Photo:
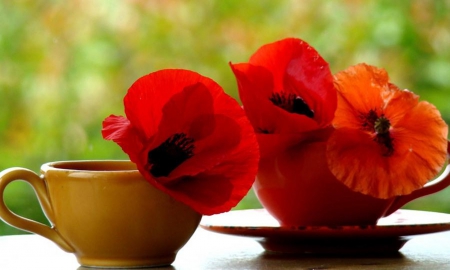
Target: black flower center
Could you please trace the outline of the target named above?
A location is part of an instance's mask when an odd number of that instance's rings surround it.
[[[194,144],[194,139],[188,137],[183,133],[176,133],[170,137],[160,145],[152,150],[148,152],[148,165],[151,166],[149,171],[154,177],[167,176],[177,167],[181,164],[188,159],[193,156]]]
[[[377,134],[384,134],[389,133],[390,123],[390,121],[383,115],[376,119],[376,120],[374,124],[374,129]]]
[[[304,115],[310,118],[314,118],[314,113],[302,98],[292,93],[276,92],[278,93],[272,93],[271,97],[269,98],[272,103],[277,106],[291,113],[294,113]]]
[[[370,110],[367,114],[363,114],[363,113],[360,114],[360,118],[362,123],[362,129],[365,130],[373,132],[374,130],[375,122],[377,121],[378,117],[377,112],[374,110]]]
[[[382,114],[379,117],[376,110],[371,110],[366,114],[361,113],[360,115],[361,123],[362,121],[361,128],[365,130],[375,133],[374,141],[383,147],[383,156],[391,156],[394,151],[393,139],[390,135],[389,129],[391,125],[389,119]]]

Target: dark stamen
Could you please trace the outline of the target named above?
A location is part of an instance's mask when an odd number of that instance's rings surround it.
[[[384,116],[382,113],[379,117],[376,111],[372,109],[366,114],[360,113],[361,125],[361,129],[376,133],[375,134],[374,141],[383,147],[383,156],[391,156],[394,151],[393,138],[391,138],[389,130],[390,128],[390,123],[389,119]]]
[[[269,99],[273,104],[291,113],[294,113],[304,115],[310,118],[314,118],[314,113],[305,102],[302,98],[292,93],[287,94],[287,93],[282,92],[272,93],[272,95]]]
[[[256,133],[267,134],[271,134],[274,132],[270,130],[265,128],[260,127],[256,127],[255,130]]]
[[[387,157],[392,155],[394,151],[393,138],[392,139],[389,132],[385,133],[378,133],[374,139],[374,141],[383,146],[384,148],[383,152],[383,156],[385,156]]]
[[[375,121],[374,125],[374,129],[376,133],[375,141],[384,146],[385,147],[383,155],[385,156],[389,156],[393,154],[394,150],[393,145],[393,140],[390,135],[389,131],[390,125],[390,121],[383,115],[382,115]]]
[[[362,128],[363,130],[374,131],[375,122],[377,121],[378,117],[376,110],[371,109],[367,114],[363,114],[363,113],[360,114],[360,118],[362,122]]]
[[[374,128],[376,133],[379,134],[384,134],[389,133],[390,123],[390,121],[383,115],[377,119],[376,120],[374,124]]]
[[[177,167],[186,160],[193,156],[194,144],[194,140],[188,137],[183,133],[176,133],[170,137],[160,145],[152,150],[148,154],[148,166],[152,166],[149,171],[153,176],[158,177],[163,176],[167,176]]]

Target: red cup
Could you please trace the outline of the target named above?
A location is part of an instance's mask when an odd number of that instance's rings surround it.
[[[447,165],[443,173],[436,179],[428,183],[422,188],[407,195],[393,197],[388,199],[380,199],[351,190],[334,177],[327,167],[325,155],[326,142],[316,142],[291,148],[270,158],[263,158],[260,162],[260,167],[253,188],[261,204],[282,226],[332,226],[355,225],[375,225],[379,219],[392,213],[405,204],[417,198],[437,192],[450,185],[450,165]],[[450,145],[446,151],[450,154]]]

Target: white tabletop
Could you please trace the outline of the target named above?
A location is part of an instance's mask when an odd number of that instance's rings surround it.
[[[392,256],[374,257],[360,257],[324,256],[320,257],[302,256],[287,256],[264,252],[263,248],[253,239],[244,237],[225,235],[207,231],[199,228],[189,242],[178,254],[177,258],[172,266],[164,269],[175,269],[179,270],[194,269],[312,269],[406,269],[410,270],[419,269],[450,269],[450,232],[440,233],[418,236],[406,243],[399,253]],[[47,239],[34,235],[22,235],[18,236],[0,236],[0,270],[7,270],[17,269],[22,270],[28,269],[39,270],[83,270],[92,269],[79,266],[74,255],[64,252]]]

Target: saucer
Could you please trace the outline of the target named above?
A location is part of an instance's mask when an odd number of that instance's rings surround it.
[[[450,214],[412,210],[398,210],[389,216],[380,219],[376,225],[352,226],[304,226],[280,227],[277,221],[264,209],[253,209],[232,211],[222,214],[203,217],[200,226],[204,229],[214,232],[231,235],[251,237],[258,241],[266,251],[272,252],[314,254],[363,254],[367,253],[374,254],[398,252],[408,240],[415,236],[425,234],[440,232],[450,230]]]

